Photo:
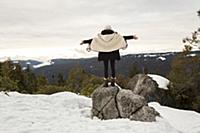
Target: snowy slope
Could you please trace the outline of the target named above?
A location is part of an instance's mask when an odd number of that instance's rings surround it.
[[[176,129],[182,132],[187,133],[200,133],[200,114],[194,111],[188,111],[175,109],[167,107],[161,106],[157,103],[149,103],[149,106],[151,106],[155,108],[161,115],[164,119],[165,119]]]
[[[124,132],[129,133],[182,133],[180,132],[189,133],[196,133],[200,132],[200,115],[194,112],[178,110],[161,106],[156,103],[149,104],[157,109],[161,114],[164,118],[157,118],[157,121],[151,123],[147,122],[131,121],[127,119],[118,119],[102,121],[96,118],[92,119],[90,117],[91,103],[92,105],[91,99],[86,97],[77,95],[73,93],[68,92],[58,93],[51,95],[30,95],[20,94],[16,92],[11,92],[6,95],[2,92],[0,92],[0,133],[112,133],[120,133]]]

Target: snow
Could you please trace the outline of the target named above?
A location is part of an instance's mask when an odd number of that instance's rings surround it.
[[[28,67],[23,67],[22,70],[26,70],[27,68]]]
[[[148,74],[148,76],[152,78],[153,80],[157,82],[159,88],[163,89],[168,90],[168,87],[167,86],[169,85],[170,81],[166,78],[159,75],[152,74]]]
[[[191,133],[200,133],[200,115],[195,112],[189,111],[185,111],[174,109],[167,107],[161,106],[157,103],[150,103],[150,106],[153,106],[163,117],[157,117],[157,122],[147,122],[131,121],[127,119],[100,120],[96,118],[91,119],[91,107],[92,103],[91,99],[83,96],[68,92],[57,93],[52,95],[32,95],[22,94],[15,92],[9,92],[7,96],[4,92],[0,92],[0,115],[1,113],[0,122],[0,133],[112,133],[120,133],[124,132],[129,133]]]
[[[166,59],[167,58],[161,56],[156,59],[158,59],[162,61],[165,61]]]
[[[190,57],[195,57],[197,55],[195,54],[190,54],[186,56]]]
[[[31,65],[31,62],[26,62],[27,65]]]
[[[144,55],[144,57],[157,57],[157,55],[155,54],[146,54],[148,55]]]
[[[44,62],[40,64],[36,65],[33,65],[33,68],[38,68],[51,65],[55,63],[54,62],[48,61],[49,62]]]
[[[192,111],[180,110],[167,107],[163,106],[161,106],[157,103],[149,103],[149,106],[151,106],[155,108],[161,115],[164,119],[165,119],[176,129],[182,132],[187,133],[200,133],[200,114],[196,112]]]

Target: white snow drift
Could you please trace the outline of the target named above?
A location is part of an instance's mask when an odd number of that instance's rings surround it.
[[[163,89],[168,90],[168,87],[167,86],[169,85],[170,81],[166,78],[159,75],[152,74],[148,74],[148,76],[152,78],[153,80],[157,82],[159,88]]]

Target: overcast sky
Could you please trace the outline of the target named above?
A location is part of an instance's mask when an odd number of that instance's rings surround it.
[[[108,0],[32,0],[0,0],[0,56],[19,55],[37,55],[39,56],[44,54],[48,55],[54,53],[61,53],[64,55],[72,52],[68,51],[73,51],[85,53],[82,56],[86,55],[85,47],[78,46],[82,39],[86,39],[94,37],[104,26],[109,24],[112,25],[113,29],[124,35],[136,34],[140,39],[136,41],[129,41],[129,49],[125,50],[128,53],[159,51],[170,51],[182,49],[182,38],[188,35],[199,26],[200,21],[197,15],[196,11],[200,9],[200,0]],[[40,48],[40,51],[46,50],[47,51],[36,53]],[[47,53],[48,49],[51,53]]]

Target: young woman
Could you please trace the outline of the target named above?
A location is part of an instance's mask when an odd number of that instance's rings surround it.
[[[120,56],[119,49],[123,49],[127,48],[127,43],[126,41],[130,39],[138,39],[137,37],[133,35],[127,36],[122,36],[113,30],[112,29],[110,25],[108,25],[102,30],[100,34],[98,34],[95,38],[87,40],[83,40],[80,45],[85,44],[89,44],[87,50],[90,51],[90,50],[98,52],[98,61],[103,61],[104,65],[104,87],[108,87],[109,80],[108,71],[108,66],[110,62],[111,70],[111,86],[115,86],[116,79],[115,66],[115,60],[120,60]]]

